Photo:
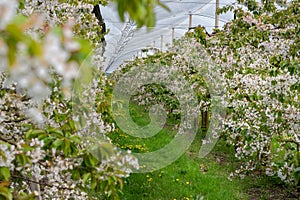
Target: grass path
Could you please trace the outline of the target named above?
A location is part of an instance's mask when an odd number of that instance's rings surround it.
[[[124,187],[123,192],[120,196],[120,200],[203,200],[233,200],[235,199],[240,200],[247,199],[251,200],[262,199],[298,199],[295,193],[282,185],[278,180],[262,176],[258,173],[254,173],[244,179],[234,178],[231,180],[228,179],[229,174],[240,164],[234,157],[234,151],[221,140],[217,144],[211,153],[203,159],[198,159],[198,153],[201,146],[201,139],[206,135],[204,131],[199,130],[194,141],[187,151],[176,161],[165,168],[148,173],[136,173],[124,180]],[[150,138],[144,139],[135,138],[119,131],[110,135],[109,136],[116,145],[123,148],[132,150],[136,152],[142,152],[153,151],[162,147],[170,142],[176,133],[176,120],[169,118],[165,127],[156,135]],[[134,106],[131,111],[132,117],[137,124],[144,125],[149,123],[149,117],[144,111],[142,107]]]

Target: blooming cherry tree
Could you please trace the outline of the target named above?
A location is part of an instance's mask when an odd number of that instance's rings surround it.
[[[1,18],[0,41],[1,72],[0,113],[0,197],[6,199],[87,199],[90,193],[96,199],[107,197],[117,199],[119,190],[122,186],[122,178],[128,176],[134,168],[138,168],[137,160],[130,156],[130,152],[122,153],[114,148],[104,134],[114,130],[113,125],[102,120],[101,112],[95,109],[96,102],[101,101],[107,81],[100,70],[101,66],[93,67],[90,54],[92,47],[85,40],[73,38],[74,23],[62,20],[57,24],[51,23],[53,18],[46,18],[46,25],[42,15],[36,12],[28,13],[28,18],[17,13],[17,8],[22,9],[23,5],[16,1],[0,1]],[[41,6],[43,3],[36,1],[31,1],[32,5],[37,4]],[[44,6],[53,5],[47,1]]]
[[[242,166],[235,172],[239,175],[257,170],[261,170],[268,175],[277,176],[284,182],[299,184],[300,137],[299,122],[300,111],[299,102],[299,85],[300,81],[299,72],[299,20],[299,1],[292,1],[281,7],[273,3],[258,4],[260,2],[250,1],[254,4],[247,4],[249,11],[245,11],[241,8],[235,8],[236,19],[229,23],[224,30],[209,38],[207,44],[208,49],[216,62],[223,67],[222,71],[227,81],[227,90],[226,95],[228,111],[228,116],[224,124],[224,138],[236,148],[236,157],[243,161]]]

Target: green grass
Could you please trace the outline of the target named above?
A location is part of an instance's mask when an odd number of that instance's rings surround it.
[[[277,179],[267,178],[263,176],[255,174],[244,179],[234,178],[232,181],[227,178],[231,172],[239,166],[239,162],[234,157],[234,150],[225,144],[224,140],[219,140],[211,153],[203,159],[198,158],[198,153],[201,146],[201,140],[205,135],[205,131],[199,130],[192,144],[186,152],[177,160],[165,168],[148,173],[135,173],[124,180],[124,187],[119,199],[130,200],[181,200],[188,199],[192,200],[205,199],[209,200],[260,199],[274,199],[270,192],[274,192],[274,188],[282,189]],[[119,130],[109,136],[115,144],[125,149],[130,149],[135,152],[147,152],[159,149],[170,142],[176,134],[177,130],[175,126],[179,121],[174,119],[173,117],[169,117],[165,126],[159,133],[150,138],[143,139],[130,136]],[[146,125],[149,121],[149,117],[142,106],[131,106],[131,113],[134,121],[140,125]],[[284,195],[276,199],[285,199]]]
[[[227,177],[229,174],[229,167],[225,165],[223,166],[217,163],[212,156],[204,159],[197,159],[198,152],[191,149],[184,154],[176,161],[170,165],[160,170],[155,171],[151,173],[137,174],[133,174],[125,180],[125,185],[121,199],[197,199],[201,199],[202,195],[206,199],[247,199],[245,194],[243,194],[240,180],[229,181]],[[197,148],[197,141],[192,146],[196,150],[195,145]]]

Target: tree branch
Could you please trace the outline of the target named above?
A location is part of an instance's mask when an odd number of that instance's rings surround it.
[[[1,132],[0,133],[1,133],[0,137],[0,141],[1,140],[7,143],[13,145],[17,145],[11,141],[10,141],[7,139],[1,136],[2,135],[4,134]]]
[[[14,175],[11,175],[12,178],[16,178],[21,179],[25,181],[29,181],[28,182],[44,186],[53,187],[57,187],[57,189],[70,190],[74,190],[74,188],[62,187],[58,187],[51,184],[45,183],[46,182],[41,182],[30,179],[26,177]]]

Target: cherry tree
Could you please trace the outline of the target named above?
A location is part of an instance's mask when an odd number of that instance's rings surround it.
[[[242,3],[246,4],[248,10],[238,6],[223,8],[234,10],[236,18],[225,26],[225,30],[217,33],[211,37],[207,38],[207,47],[216,62],[223,67],[222,71],[227,81],[227,90],[226,95],[228,111],[228,116],[224,123],[224,136],[228,142],[236,148],[236,157],[243,161],[241,167],[235,172],[241,175],[261,169],[266,175],[277,176],[284,182],[299,184],[300,136],[299,121],[300,117],[299,96],[299,85],[300,81],[299,74],[299,5],[299,1],[291,1],[287,3],[278,4],[274,2],[264,2],[248,1]]]
[[[122,187],[122,178],[128,176],[134,168],[138,168],[137,160],[130,156],[130,152],[124,153],[116,150],[105,135],[106,133],[114,130],[113,124],[103,121],[100,111],[95,108],[98,102],[102,100],[105,85],[109,84],[101,70],[101,66],[93,67],[91,52],[93,48],[90,41],[79,39],[83,27],[76,27],[74,16],[62,14],[77,8],[75,2],[59,6],[61,2],[51,1],[1,1],[0,3],[0,46],[1,68],[0,145],[0,197],[6,199],[87,199],[89,194],[93,194],[93,198],[97,199],[107,197],[118,198],[118,192]],[[64,8],[56,13],[50,11],[54,8]],[[17,9],[21,13],[28,15],[28,17],[17,13]],[[44,16],[41,12],[40,9],[45,9]],[[78,38],[74,38],[75,33],[79,34]],[[87,1],[84,5],[90,8]]]

